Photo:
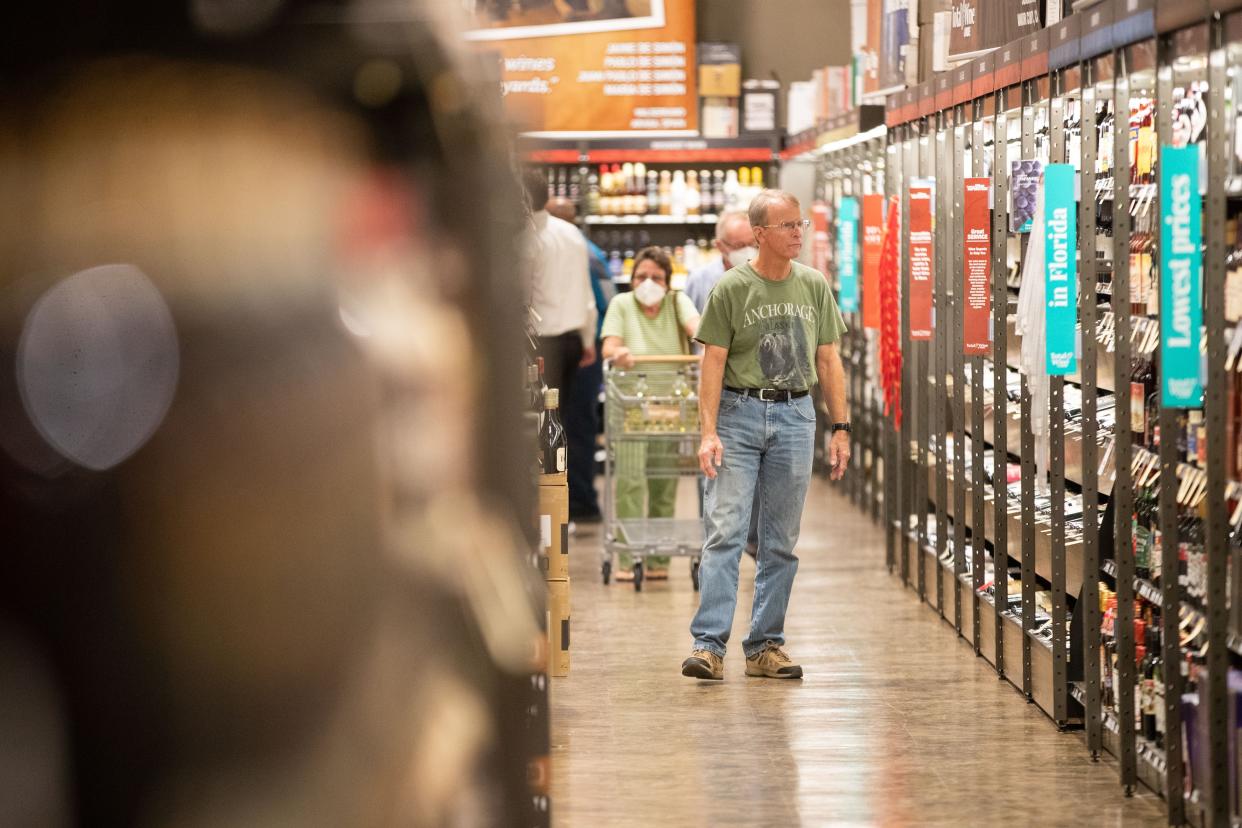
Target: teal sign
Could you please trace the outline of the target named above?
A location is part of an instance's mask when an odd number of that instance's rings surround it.
[[[1200,375],[1202,310],[1201,202],[1199,186],[1199,148],[1194,145],[1182,148],[1161,145],[1159,158],[1161,207],[1160,256],[1161,280],[1160,298],[1162,406],[1170,408],[1195,408],[1202,405],[1203,389]]]
[[[859,308],[858,228],[860,217],[859,201],[852,197],[843,197],[840,202],[837,219],[838,233],[838,257],[839,303],[841,312],[854,314]]]
[[[1045,204],[1045,274],[1046,306],[1045,324],[1046,344],[1046,364],[1049,375],[1069,375],[1077,370],[1077,320],[1077,236],[1074,167],[1068,164],[1050,164],[1044,170]]]

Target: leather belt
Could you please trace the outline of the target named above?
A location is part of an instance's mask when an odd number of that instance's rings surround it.
[[[782,402],[806,396],[810,393],[809,389],[797,390],[764,389],[750,388],[741,388],[724,385],[725,389],[743,396],[753,397],[766,402]]]

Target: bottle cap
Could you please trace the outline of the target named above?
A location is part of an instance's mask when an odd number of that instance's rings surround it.
[[[559,407],[559,389],[553,388],[549,388],[544,391],[544,398],[545,408],[554,409]]]

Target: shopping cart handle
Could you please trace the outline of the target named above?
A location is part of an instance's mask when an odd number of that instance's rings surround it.
[[[687,364],[701,361],[701,355],[645,355],[643,356],[632,356],[631,358],[635,364],[652,363],[668,363]]]

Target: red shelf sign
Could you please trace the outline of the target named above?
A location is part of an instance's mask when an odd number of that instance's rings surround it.
[[[964,184],[964,219],[965,287],[963,352],[967,355],[984,355],[990,352],[989,322],[991,315],[990,283],[991,279],[990,204],[990,178],[966,178]]]
[[[932,339],[933,244],[931,211],[932,191],[931,186],[914,186],[909,189],[910,209],[910,309],[909,332],[910,340],[923,341]]]

